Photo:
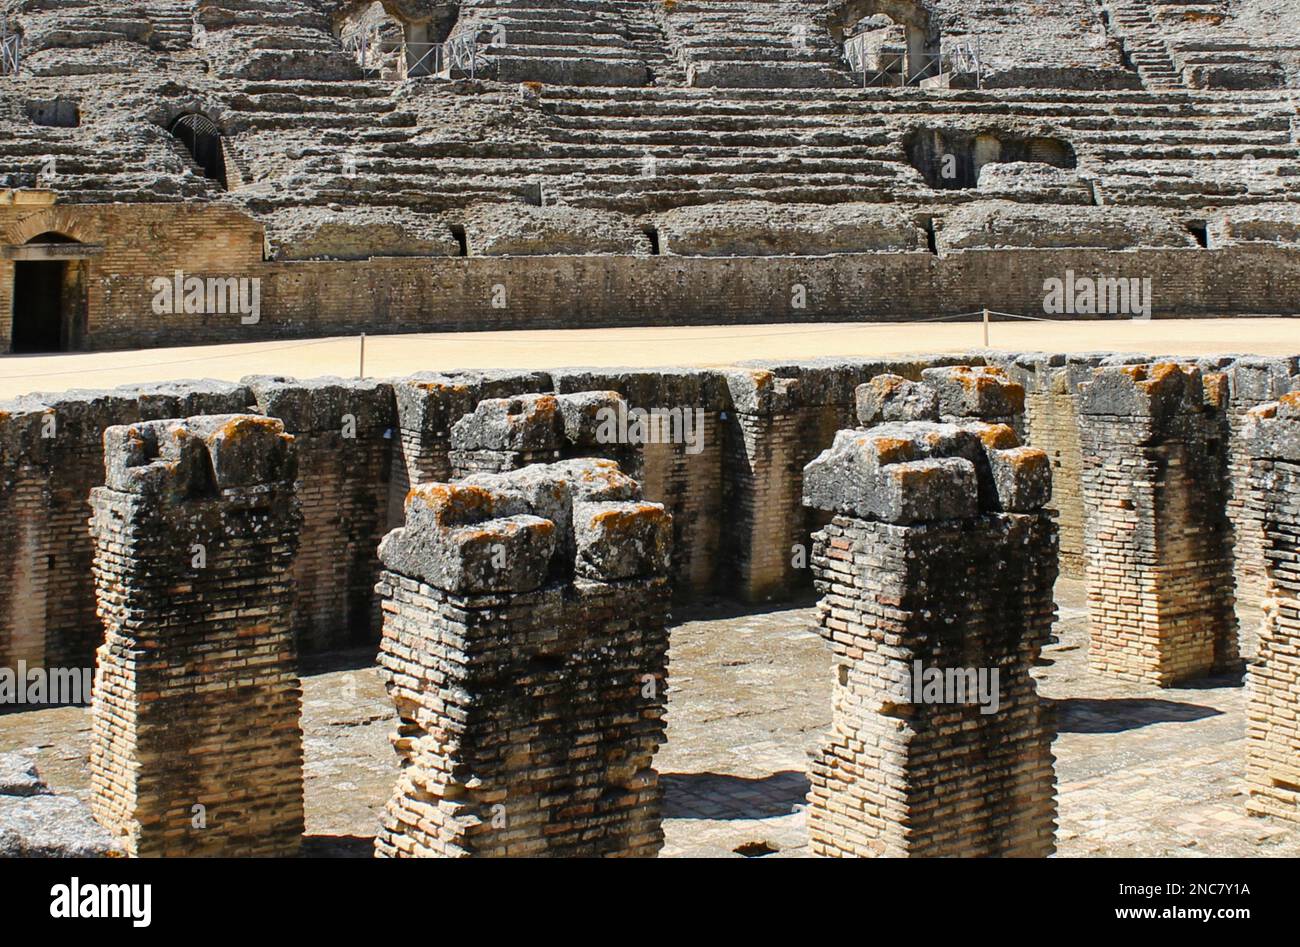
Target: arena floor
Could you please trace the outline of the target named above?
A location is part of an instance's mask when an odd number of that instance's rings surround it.
[[[699,367],[722,366],[749,359],[806,359],[826,356],[869,357],[912,353],[971,352],[983,347],[983,326],[977,322],[955,323],[862,324],[856,323],[478,332],[373,336],[365,340],[365,374],[369,377],[398,377],[419,371],[478,368],[541,369],[571,366]],[[325,375],[356,376],[361,370],[361,339],[355,336],[310,340],[265,342],[113,352],[0,357],[0,398],[27,393],[202,377],[234,381],[248,374],[280,374],[303,378]],[[1232,354],[1290,355],[1300,353],[1300,322],[1292,318],[1238,318],[1208,320],[996,322],[990,326],[989,347],[1018,351],[1124,351],[1177,355]]]
[[[1281,823],[1244,814],[1245,698],[1240,675],[1208,679],[1169,689],[1112,681],[1088,670],[1084,583],[1062,579],[1057,588],[1059,641],[1046,650],[1037,675],[1042,693],[1057,704],[1059,735],[1053,747],[1057,760],[1060,856],[1300,856],[1300,835]],[[667,742],[655,760],[665,785],[665,856],[796,857],[808,854],[804,814],[806,753],[817,744],[830,721],[830,653],[815,632],[815,610],[806,604],[763,609],[721,603],[691,610],[671,631]],[[399,766],[387,739],[396,719],[368,649],[316,658],[303,677],[308,855],[366,858]],[[85,709],[59,708],[0,715],[0,751],[21,750],[32,754],[53,790],[88,798],[89,716]],[[1251,634],[1243,635],[1243,651],[1252,651]]]

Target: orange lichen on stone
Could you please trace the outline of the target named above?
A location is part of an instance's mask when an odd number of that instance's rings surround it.
[[[1184,376],[1184,369],[1175,363],[1169,362],[1162,362],[1151,365],[1142,378],[1135,378],[1136,386],[1147,392],[1152,391],[1177,377]]]
[[[978,428],[978,436],[985,447],[991,449],[1006,450],[1020,446],[1019,438],[1013,428],[1005,424],[987,424]]]
[[[591,525],[599,527],[612,536],[626,538],[636,533],[638,525],[644,522],[662,523],[665,518],[665,512],[662,508],[649,504],[636,504],[598,512],[591,519]]]
[[[462,384],[449,384],[441,382],[420,382],[415,386],[422,390],[434,394],[466,394],[469,390],[469,386]]]
[[[927,483],[943,473],[945,469],[937,464],[915,463],[893,466],[889,472],[899,484],[905,487],[920,485]]]
[[[1300,390],[1283,395],[1279,400],[1279,404],[1288,408],[1300,409]]]
[[[449,526],[479,522],[492,517],[495,507],[496,499],[490,490],[477,486],[443,483],[419,484],[408,493],[406,503],[408,510],[419,503],[433,512],[439,525]]]
[[[1008,452],[1009,459],[1013,469],[1019,471],[1044,468],[1048,466],[1048,454],[1041,448],[1023,447]]]
[[[911,460],[915,457],[915,444],[911,439],[880,436],[871,438],[869,443],[874,450],[878,463],[883,465],[894,464]]]
[[[260,433],[283,434],[281,422],[274,418],[246,415],[240,415],[226,422],[209,438],[209,443],[218,437],[236,443],[245,437]],[[178,440],[189,436],[188,429],[178,428],[175,433]]]

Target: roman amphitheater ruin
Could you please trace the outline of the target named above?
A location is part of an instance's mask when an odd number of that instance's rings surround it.
[[[0,855],[16,856],[1015,856],[1300,854],[1300,333],[1284,323],[1300,311],[1300,0],[1068,0],[1025,4],[930,0],[0,0],[0,382],[26,393],[0,404]],[[451,334],[720,327],[724,355],[706,359],[678,335],[679,365],[640,363],[631,343],[621,362],[586,362],[582,345],[520,368],[459,365]],[[260,344],[361,336],[355,376],[237,369]],[[1170,325],[1147,350],[1053,345],[1056,326]],[[820,357],[752,356],[738,340],[754,324],[822,334]],[[436,368],[413,341],[402,373],[366,375],[364,337],[424,338],[442,334]],[[844,354],[838,324],[893,324],[915,334],[910,353]],[[183,381],[156,374],[146,349],[229,346]],[[1177,333],[1192,320],[1218,321],[1234,345],[1192,353]],[[134,383],[96,389],[90,353],[121,354]],[[1043,331],[1034,347],[994,347],[989,328],[1014,321]],[[1255,345],[1249,326],[1282,323],[1284,347]],[[939,331],[970,327],[955,348]]]

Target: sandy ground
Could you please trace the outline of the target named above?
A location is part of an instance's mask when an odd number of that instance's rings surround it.
[[[914,353],[969,352],[984,347],[982,324],[962,323],[763,325],[453,333],[371,336],[365,342],[365,373],[371,377],[396,377],[419,371],[464,368],[555,368],[567,366],[708,367],[761,358],[801,359],[826,356],[867,357]],[[249,374],[274,373],[306,378],[323,375],[356,376],[360,369],[360,337],[350,337],[43,356],[0,356],[0,398],[26,393],[200,377],[235,380]],[[990,326],[989,346],[1003,350],[1092,351],[1133,351],[1175,355],[1242,353],[1282,355],[1300,354],[1300,320],[1280,318],[1239,318],[1211,320],[996,322]]]

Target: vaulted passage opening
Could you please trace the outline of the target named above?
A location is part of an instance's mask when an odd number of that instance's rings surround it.
[[[76,259],[17,259],[14,265],[11,347],[14,353],[32,353],[69,351],[78,345],[82,331],[83,264]],[[75,240],[59,234],[47,233],[31,239],[26,246],[38,255],[46,246],[56,253],[58,245],[77,244]]]
[[[931,187],[938,189],[961,189],[978,187],[981,170],[989,163],[1034,162],[1064,169],[1077,168],[1077,157],[1072,146],[1064,140],[1045,136],[1028,136],[991,131],[922,128],[909,133],[904,144],[909,160]]]
[[[345,49],[354,55],[366,76],[404,79],[434,74],[444,66],[441,48],[450,35],[459,15],[459,4],[455,2],[418,3],[411,0],[361,0],[335,16],[334,29]]]
[[[171,126],[170,133],[184,144],[205,177],[218,182],[225,188],[229,187],[225,152],[220,129],[207,117],[197,113],[180,116]]]
[[[932,29],[929,12],[923,4],[914,0],[846,0],[832,10],[828,24],[831,35],[842,47],[844,57],[854,71],[878,76],[882,81],[876,84],[911,84],[941,72],[938,56],[941,47]]]

